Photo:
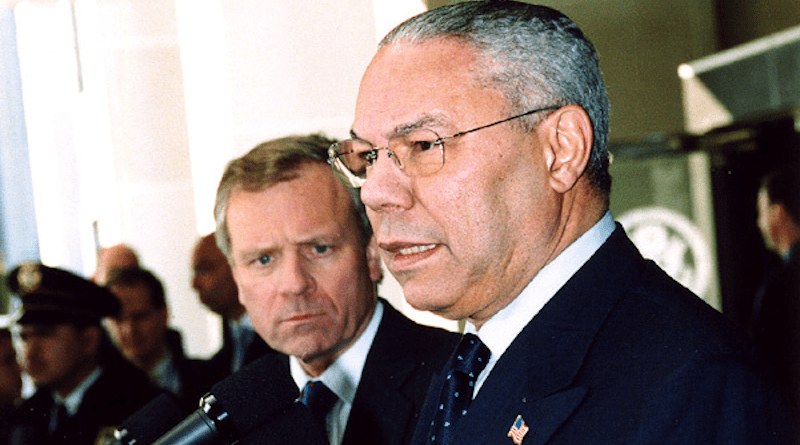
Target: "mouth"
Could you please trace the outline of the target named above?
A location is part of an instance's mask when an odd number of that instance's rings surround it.
[[[417,266],[421,262],[434,255],[441,245],[436,243],[426,244],[398,243],[386,243],[378,245],[387,255],[384,256],[388,268],[393,272],[400,272],[405,271]]]
[[[299,314],[293,315],[284,319],[285,322],[294,323],[302,323],[322,316],[322,314],[310,313],[308,314]]]
[[[435,248],[437,244],[429,244],[427,245],[420,245],[409,247],[399,249],[396,253],[399,255],[409,255],[416,254],[428,251]]]

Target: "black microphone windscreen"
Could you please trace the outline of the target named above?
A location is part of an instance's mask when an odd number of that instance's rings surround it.
[[[139,445],[147,445],[151,444],[183,420],[196,406],[191,409],[177,400],[174,396],[168,393],[163,393],[123,421],[117,431],[118,437],[117,443],[124,445],[134,444]]]
[[[270,365],[271,361],[286,359],[277,353],[269,353],[248,365],[239,371],[212,386],[211,391],[235,427],[242,436],[246,435],[261,424],[266,419],[286,410],[299,397],[299,391],[289,372],[270,372],[269,369],[281,369]]]

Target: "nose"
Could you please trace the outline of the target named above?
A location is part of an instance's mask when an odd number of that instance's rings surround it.
[[[375,212],[384,213],[406,209],[410,208],[413,203],[413,199],[409,185],[409,177],[400,169],[398,160],[391,151],[385,150],[387,155],[378,157],[369,169],[366,179],[360,190],[362,200],[365,205]]]
[[[312,276],[308,269],[308,266],[301,255],[295,253],[282,258],[280,274],[279,291],[282,295],[291,297],[292,296],[302,295],[308,292],[313,286],[314,281]]]
[[[200,274],[196,273],[195,272],[192,276],[191,285],[194,290],[199,292],[200,290]]]

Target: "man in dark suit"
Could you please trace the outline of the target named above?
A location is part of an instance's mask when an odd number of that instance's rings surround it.
[[[260,336],[279,353],[262,361],[265,373],[290,373],[304,402],[318,418],[318,424],[325,426],[330,444],[372,444],[401,445],[409,442],[431,378],[448,357],[459,337],[454,333],[415,324],[377,296],[377,285],[382,277],[380,261],[358,193],[348,189],[327,164],[327,149],[333,141],[317,135],[277,139],[260,145],[228,165],[219,186],[215,209],[218,244],[229,260],[239,291],[239,296]]]
[[[755,342],[759,358],[775,381],[794,414],[795,418],[800,418],[800,165],[790,164],[770,172],[763,177],[757,200],[758,214],[758,225],[768,249],[779,256],[779,266],[768,275],[755,297],[748,328]]]
[[[214,381],[218,381],[256,359],[272,351],[256,333],[244,306],[238,301],[238,291],[225,255],[217,247],[214,234],[212,233],[199,238],[192,255],[192,286],[195,290],[201,303],[222,317],[222,346],[209,360],[209,368],[214,375]]]
[[[199,400],[217,380],[210,374],[211,368],[205,360],[193,359],[186,357],[180,332],[169,328],[169,310],[163,283],[151,271],[138,268],[127,268],[114,271],[108,279],[106,286],[117,298],[120,304],[120,312],[115,316],[109,317],[104,321],[112,339],[122,354],[133,364],[146,372],[152,383],[163,389],[169,391],[194,407]]]
[[[19,362],[38,388],[32,397],[22,402],[11,415],[11,445],[94,445],[101,438],[105,438],[127,417],[160,393],[143,372],[125,360],[114,347],[101,326],[102,317],[115,315],[119,309],[118,302],[109,291],[65,270],[49,267],[36,263],[27,263],[14,269],[7,278],[8,287],[20,297],[21,304],[15,315],[14,332],[21,346]]]
[[[786,443],[788,431],[774,391],[757,375],[740,333],[726,319],[641,257],[609,212],[608,103],[594,48],[572,21],[551,8],[509,1],[476,1],[439,7],[401,24],[384,39],[361,81],[351,138],[331,146],[330,162],[360,190],[385,264],[402,286],[410,305],[454,319],[467,319],[466,335],[453,358],[431,390],[412,444],[503,444]]]

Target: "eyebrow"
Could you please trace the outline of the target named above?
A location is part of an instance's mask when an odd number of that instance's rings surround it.
[[[416,120],[411,122],[397,125],[394,128],[391,132],[385,135],[387,140],[398,135],[406,134],[419,129],[434,126],[443,126],[451,123],[450,119],[446,118],[443,113],[425,113]],[[357,135],[354,129],[350,129],[350,137],[354,139],[360,140],[365,142],[369,142]]]

